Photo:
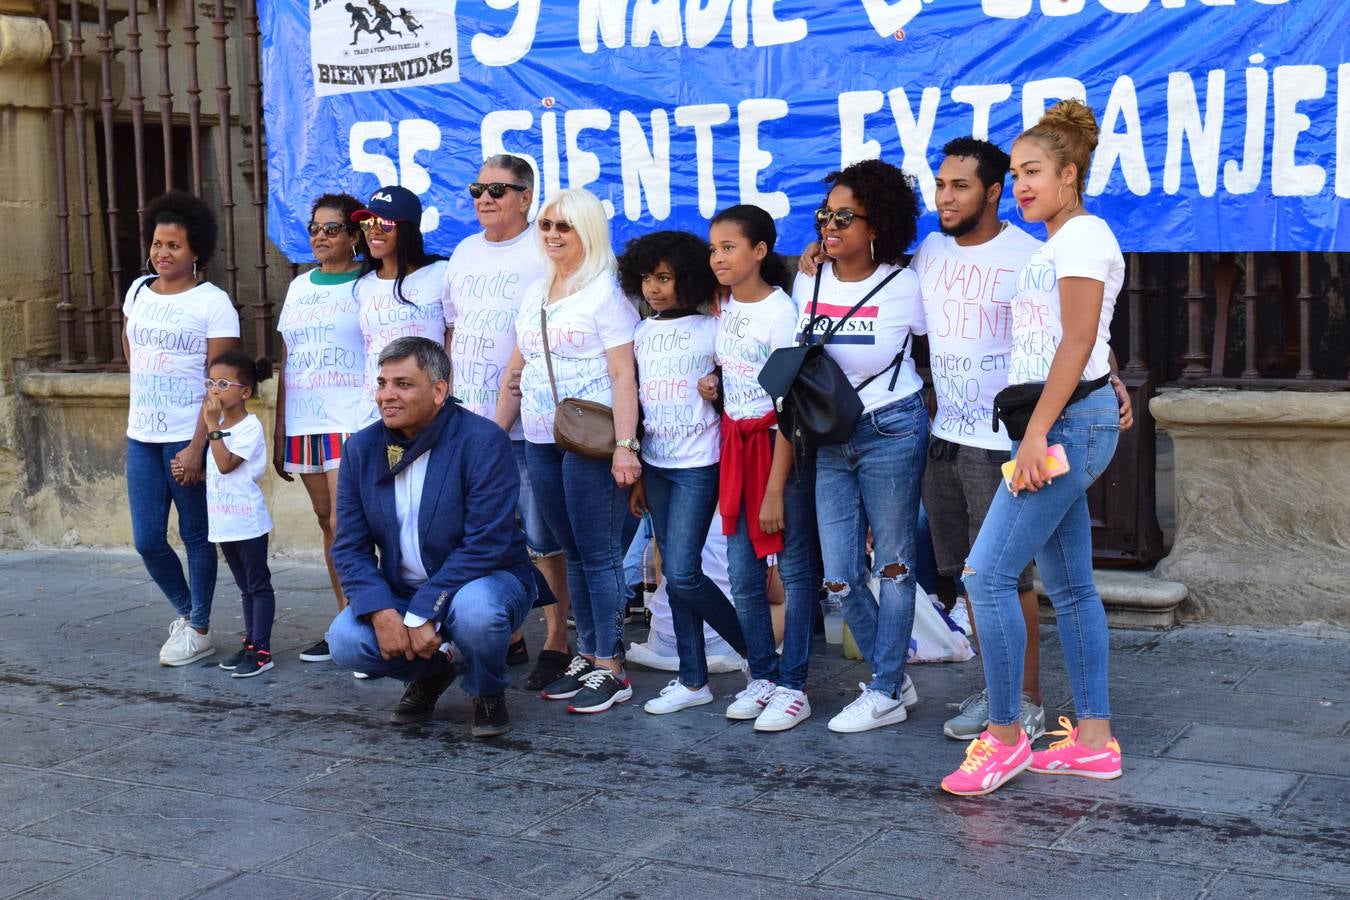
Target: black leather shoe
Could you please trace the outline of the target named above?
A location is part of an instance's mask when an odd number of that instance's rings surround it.
[[[508,666],[512,666],[528,662],[530,658],[525,638],[522,636],[520,639],[511,643],[508,648],[506,660]]]
[[[474,737],[480,738],[493,737],[506,733],[511,728],[505,693],[496,694],[473,698],[473,718],[471,732]]]
[[[525,681],[525,689],[534,692],[540,691],[557,681],[566,671],[571,661],[572,657],[570,653],[547,650],[542,650],[539,654],[535,665]]]
[[[454,664],[442,653],[437,653],[435,659],[441,660],[439,666],[433,671],[409,684],[392,715],[390,721],[395,724],[411,724],[429,721],[433,716],[435,705],[440,696],[454,681],[457,673]]]

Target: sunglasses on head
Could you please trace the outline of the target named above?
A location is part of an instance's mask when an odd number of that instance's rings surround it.
[[[379,229],[386,234],[394,232],[398,222],[376,216],[363,219],[358,223],[361,230],[368,233],[378,225]]]
[[[204,384],[207,389],[216,388],[223,391],[232,386],[245,387],[246,385],[226,379],[213,379],[208,377],[204,379]]]
[[[832,210],[823,206],[815,212],[815,222],[818,229],[824,229],[833,219],[838,229],[847,229],[854,219],[867,219],[867,216],[847,209],[839,210]]]
[[[540,218],[535,222],[541,232],[546,233],[555,230],[560,234],[566,234],[572,232],[574,227],[570,222],[559,220],[556,221],[544,218]]]
[[[523,193],[527,188],[521,185],[513,183],[498,182],[486,183],[474,182],[469,185],[468,189],[472,198],[477,199],[486,191],[492,199],[501,199],[508,190],[515,190]]]
[[[343,223],[334,222],[322,223],[311,221],[307,225],[307,229],[310,236],[315,236],[320,232],[329,237],[334,237],[348,230],[348,226]]]

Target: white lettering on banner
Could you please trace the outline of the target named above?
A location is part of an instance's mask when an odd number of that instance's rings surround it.
[[[482,65],[498,67],[510,65],[523,59],[532,47],[536,34],[542,0],[487,0],[487,5],[494,9],[503,10],[516,7],[518,11],[515,19],[507,33],[499,37],[481,33],[475,34],[471,41],[471,52]]]
[[[348,150],[352,171],[372,173],[383,184],[399,184],[418,194],[426,193],[431,187],[431,176],[429,171],[417,161],[417,154],[439,150],[443,136],[438,126],[426,119],[406,119],[398,122],[397,165],[388,156],[368,151],[366,147],[370,142],[387,140],[393,133],[393,125],[384,121],[370,121],[354,122],[349,132]],[[425,234],[434,231],[439,227],[439,212],[436,207],[424,205],[420,227]]]
[[[958,103],[969,104],[972,108],[972,118],[971,133],[976,139],[989,140],[989,121],[992,108],[995,104],[1008,100],[1012,94],[1012,85],[1007,83],[987,85],[959,85],[951,90],[951,99]]]
[[[1311,127],[1311,119],[1297,109],[1300,101],[1320,99],[1325,94],[1327,79],[1326,69],[1320,66],[1299,65],[1277,67],[1274,71],[1274,130],[1271,166],[1272,193],[1276,196],[1312,196],[1320,193],[1325,182],[1325,169],[1316,163],[1298,164],[1295,159],[1295,148],[1299,135]]]
[[[1098,195],[1104,190],[1118,161],[1128,189],[1137,196],[1149,194],[1151,181],[1145,156],[1137,96],[1132,78],[1122,75],[1116,81],[1111,91],[1103,117],[1097,150],[1093,155],[1086,190],[1089,195]],[[1125,124],[1124,133],[1117,132],[1116,124],[1123,117]]]
[[[634,0],[630,33],[627,29],[629,3],[625,0],[578,0],[578,46],[585,54],[598,52],[600,43],[612,51],[624,47],[626,41],[634,47],[649,47],[651,35],[656,34],[664,47],[680,46],[682,33],[679,0]],[[794,43],[806,38],[808,30],[805,18],[778,20],[774,8],[777,0],[686,0],[685,13],[688,24],[688,44],[695,49],[705,47],[724,29],[730,14],[732,46],[743,49],[751,41],[758,47]]]
[[[1200,194],[1208,198],[1216,191],[1224,105],[1225,73],[1221,70],[1212,70],[1208,75],[1206,98],[1207,112],[1202,116],[1193,80],[1188,73],[1171,72],[1168,83],[1168,121],[1167,144],[1163,183],[1165,193],[1174,194],[1180,190],[1182,142],[1189,143],[1192,163]]]
[[[1335,153],[1336,165],[1335,194],[1342,198],[1350,198],[1350,63],[1338,66],[1338,92]]]

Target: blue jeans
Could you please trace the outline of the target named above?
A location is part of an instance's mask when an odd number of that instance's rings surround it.
[[[767,563],[756,555],[747,530],[748,516],[759,516],[759,510],[741,509],[735,533],[728,536],[728,574],[736,610],[747,650],[745,654],[753,679],[766,679],[788,689],[803,690],[807,677],[812,634],[820,588],[819,552],[815,509],[815,459],[798,455],[784,489],[784,549],[778,556],[778,571],[787,597],[782,657],[777,653],[767,595]]]
[[[844,585],[842,590],[831,592],[842,600],[846,619],[857,643],[872,667],[871,689],[898,698],[915,618],[916,550],[920,492],[928,437],[928,418],[922,399],[918,393],[863,415],[848,442],[821,446],[818,451],[816,501],[826,585]],[[866,535],[870,524],[873,537],[873,571],[879,579],[880,598],[873,596],[865,563]],[[898,563],[900,573],[887,577],[882,570]]]
[[[527,548],[532,558],[556,556],[563,551],[553,535],[543,517],[536,502],[529,476],[525,447],[527,443],[524,439],[511,441],[512,450],[521,479],[521,486],[518,499],[517,514],[526,537]]]
[[[1047,434],[1048,445],[1063,444],[1071,470],[1035,492],[998,490],[968,558],[963,578],[980,628],[981,651],[989,693],[991,723],[1004,726],[1017,721],[1021,698],[1026,631],[1017,593],[1018,576],[1033,556],[1054,608],[1078,718],[1108,719],[1108,636],[1105,612],[1093,578],[1091,528],[1086,492],[1111,462],[1117,444],[1119,415],[1115,393],[1108,385],[1068,407]]]
[[[527,587],[510,573],[498,572],[468,582],[454,595],[440,631],[443,637],[455,644],[464,656],[463,688],[472,697],[500,694],[508,687],[506,656],[511,634],[522,624],[535,599],[535,587]],[[374,627],[347,607],[342,610],[332,622],[326,636],[334,662],[342,668],[367,674],[373,677],[391,677],[407,682],[415,681],[424,674],[430,663],[427,659],[384,659],[381,655]]]
[[[740,655],[746,655],[746,644],[735,609],[722,591],[702,570],[702,552],[718,501],[719,465],[677,469],[644,465],[642,477],[660,555],[662,575],[666,582],[680,663],[679,676],[683,686],[696,689],[707,684],[708,676],[703,627],[705,621]]]
[[[150,443],[127,438],[126,475],[134,545],[152,579],[181,616],[188,618],[193,628],[208,629],[217,573],[218,558],[215,545],[209,541],[205,482],[190,486],[180,485],[170,474],[171,460],[190,442]],[[179,536],[185,546],[188,570],[186,579],[178,556],[166,539],[170,504],[177,510]]]
[[[559,450],[556,445],[527,443],[526,455],[533,492],[541,514],[563,549],[567,562],[567,580],[577,632],[577,653],[602,659],[613,659],[620,638],[627,590],[623,570],[625,524],[630,518],[627,503],[627,490],[618,488],[612,475],[610,462]]]

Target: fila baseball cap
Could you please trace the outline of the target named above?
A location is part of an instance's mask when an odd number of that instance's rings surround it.
[[[393,221],[401,221],[419,224],[422,216],[422,206],[416,194],[406,188],[394,185],[380,187],[372,196],[364,208],[353,213],[349,216],[353,222],[359,222],[367,218],[378,217]]]

